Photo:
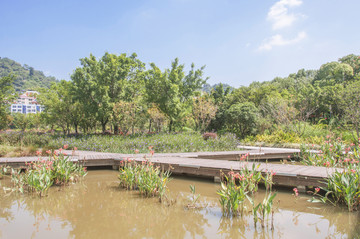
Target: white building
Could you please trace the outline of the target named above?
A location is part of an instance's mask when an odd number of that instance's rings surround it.
[[[43,111],[44,107],[40,105],[39,104],[36,100],[36,98],[39,93],[35,91],[26,91],[25,93],[21,94],[17,100],[12,104],[10,109],[12,113],[21,113],[25,114],[32,113],[38,113]]]

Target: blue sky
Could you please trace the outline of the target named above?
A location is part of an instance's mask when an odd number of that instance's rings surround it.
[[[163,69],[169,67],[172,60],[177,57],[188,67],[193,61],[197,67],[206,65],[205,75],[210,77],[208,83],[213,84],[221,82],[237,87],[249,84],[253,81],[268,81],[277,76],[284,77],[302,68],[309,69],[318,69],[323,63],[334,61],[348,54],[360,55],[360,33],[358,29],[360,4],[359,0],[196,0],[153,0],[113,1],[109,0],[97,1],[67,1],[34,0],[30,1],[0,0],[0,56],[10,58],[22,64],[27,64],[49,75],[68,80],[74,69],[79,66],[79,59],[93,54],[99,58],[107,51],[115,54],[136,52],[141,61],[148,63],[153,62]]]

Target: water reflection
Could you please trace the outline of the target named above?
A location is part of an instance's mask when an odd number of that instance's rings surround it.
[[[274,217],[276,230],[272,231],[268,228],[254,227],[252,217],[246,216],[231,219],[222,217],[216,193],[219,185],[204,181],[195,181],[197,192],[201,194],[202,205],[207,203],[208,207],[201,209],[185,209],[186,198],[189,194],[189,185],[195,182],[188,179],[174,179],[170,184],[171,197],[178,198],[176,205],[168,206],[159,203],[157,199],[149,198],[142,198],[135,192],[126,191],[119,189],[117,179],[117,172],[111,171],[91,171],[84,182],[66,187],[53,187],[49,192],[49,196],[40,199],[36,196],[24,195],[14,195],[6,196],[1,193],[0,228],[0,238],[119,238],[262,238],[327,238],[355,238],[360,235],[359,214],[346,212],[346,209],[340,209],[320,204],[309,204],[306,197],[302,197],[295,201],[289,193],[279,193],[280,203]],[[260,199],[262,194],[258,193]]]

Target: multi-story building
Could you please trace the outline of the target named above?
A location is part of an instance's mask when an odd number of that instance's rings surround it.
[[[36,100],[36,98],[39,93],[35,91],[26,91],[25,93],[21,94],[17,100],[12,104],[10,109],[12,113],[21,113],[25,114],[32,113],[38,113],[43,111],[44,107],[40,105],[39,104]]]

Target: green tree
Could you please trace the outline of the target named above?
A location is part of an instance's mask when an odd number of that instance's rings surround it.
[[[10,120],[8,108],[12,101],[15,97],[14,90],[14,88],[12,84],[15,78],[11,75],[8,76],[2,77],[0,79],[0,129],[6,128]]]
[[[344,111],[344,118],[350,123],[352,132],[356,132],[353,134],[355,142],[359,145],[360,137],[360,82],[358,81],[348,85],[344,90],[341,95],[342,96],[344,100],[341,105],[343,107]]]
[[[191,113],[192,98],[196,91],[200,90],[208,78],[204,79],[203,74],[204,66],[199,69],[196,69],[193,63],[189,72],[185,76],[184,69],[184,65],[180,65],[177,57],[172,63],[171,69],[166,69],[163,73],[153,62],[152,64],[145,81],[146,91],[146,98],[148,103],[155,103],[163,113],[165,113],[169,119],[169,132],[174,129],[174,124],[179,124],[186,115]]]
[[[87,117],[95,116],[96,120],[101,124],[103,133],[106,129],[106,126],[112,118],[116,118],[113,111],[114,104],[122,100],[132,101],[136,97],[141,95],[142,84],[144,75],[144,64],[138,60],[136,54],[133,54],[129,57],[125,54],[118,55],[107,53],[100,59],[98,60],[91,54],[89,58],[80,59],[82,67],[77,68],[71,77],[73,81],[76,98],[84,107]],[[114,125],[115,134],[118,129],[118,125]]]
[[[211,98],[207,95],[201,95],[203,96],[195,97],[193,100],[193,115],[197,128],[197,130],[199,130],[202,132],[204,132],[210,123],[213,118],[215,117],[217,109],[217,106],[213,103]]]
[[[341,83],[344,84],[351,79],[352,79],[354,74],[353,69],[351,66],[345,63],[334,62],[330,62],[322,65],[316,75],[314,79],[314,84],[318,85],[322,87],[324,86],[333,85]]]
[[[80,106],[76,101],[75,103],[72,94],[72,83],[64,80],[59,83],[53,83],[49,90],[45,88],[41,89],[38,97],[39,103],[45,107],[46,119],[49,125],[56,125],[62,129],[64,134],[69,133],[72,125],[74,126],[77,132],[77,126],[81,117],[81,109],[78,107]]]
[[[353,70],[354,76],[360,77],[360,56],[358,55],[350,54],[348,55],[343,57],[339,59],[339,62],[344,63],[345,63],[351,66]]]
[[[14,113],[13,116],[12,124],[18,129],[19,129],[24,132],[31,124],[32,118],[32,114],[26,114],[18,113]]]
[[[244,103],[240,103],[232,105],[226,112],[226,123],[229,131],[236,133],[238,137],[243,138],[256,132],[257,123],[259,118],[259,112],[254,103],[250,102],[246,102]]]

